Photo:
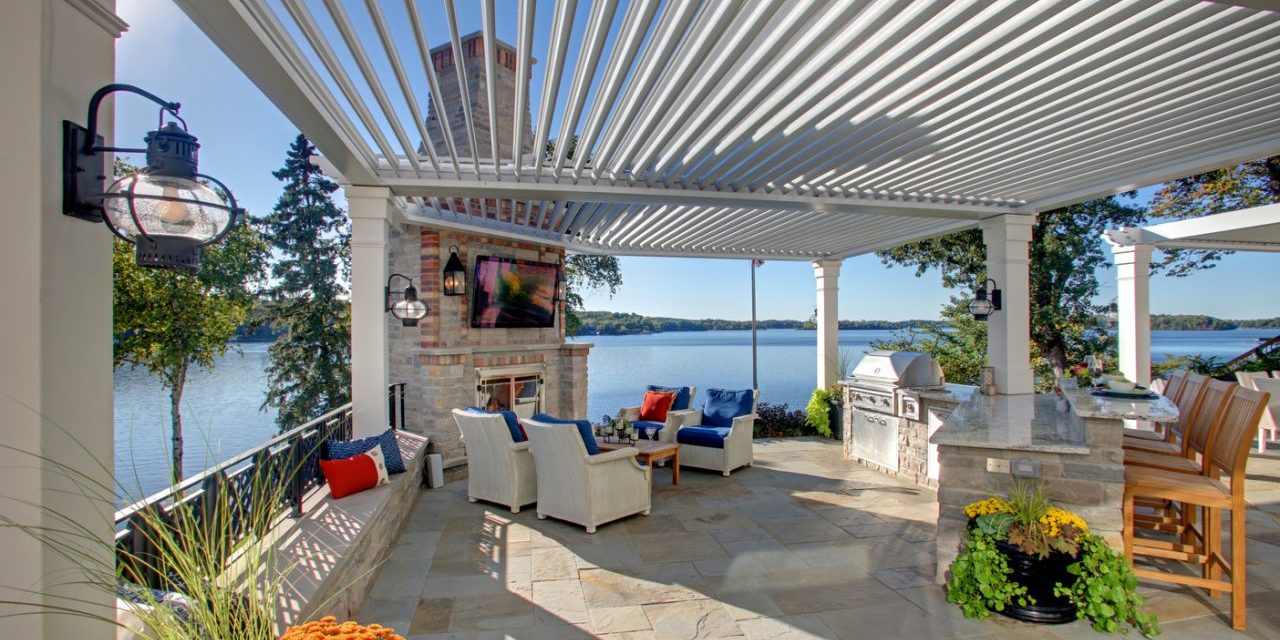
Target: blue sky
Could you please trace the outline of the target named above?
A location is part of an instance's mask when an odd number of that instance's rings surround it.
[[[118,0],[118,13],[131,25],[117,45],[117,81],[133,83],[183,105],[182,114],[202,143],[200,168],[229,185],[252,214],[268,213],[279,193],[279,183],[270,173],[279,167],[297,130],[170,0]],[[586,308],[676,317],[746,319],[750,317],[750,275],[747,260],[623,258],[623,286],[615,297],[589,293]],[[1199,313],[1233,318],[1280,317],[1280,280],[1269,275],[1280,272],[1280,255],[1240,254],[1226,257],[1219,267],[1182,279],[1154,278],[1152,286],[1153,313]],[[840,318],[845,319],[889,319],[934,318],[951,293],[942,287],[935,272],[918,279],[910,269],[886,268],[872,255],[845,260],[840,281]],[[815,299],[813,273],[810,263],[768,262],[758,270],[759,317],[804,319],[811,314]],[[154,105],[126,96],[117,103],[116,119],[117,143],[141,143],[141,136],[157,124]],[[514,1],[497,0],[497,29],[500,38],[515,41]],[[459,29],[464,33],[481,28],[476,2],[460,2]],[[1108,301],[1115,296],[1114,272],[1103,272],[1101,299]],[[447,41],[444,25],[428,24],[427,34],[432,46]],[[536,106],[542,81],[541,65],[534,65],[530,96]],[[546,32],[538,31],[534,41],[535,57],[546,48]],[[362,20],[363,7],[345,2],[354,20]],[[388,3],[388,21],[394,21],[401,10],[398,3]],[[551,10],[555,3],[539,3],[539,13]],[[586,9],[581,7],[576,20],[585,24]],[[540,15],[536,23],[543,28],[551,21]],[[563,82],[560,95],[567,95],[569,82]],[[1144,200],[1153,191],[1147,188],[1140,195]]]

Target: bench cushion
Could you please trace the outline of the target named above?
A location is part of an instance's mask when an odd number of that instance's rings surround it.
[[[675,398],[670,408],[672,410],[685,410],[689,409],[692,401],[690,387],[667,387],[656,385],[649,385],[646,391],[669,392],[676,392]]]
[[[706,392],[706,402],[703,410],[702,425],[714,427],[731,427],[733,418],[753,414],[753,406],[754,392],[750,389],[734,391],[730,390],[709,388]]]
[[[591,424],[588,420],[582,420],[562,419],[543,413],[537,413],[532,418],[534,421],[552,424],[572,424],[576,426],[582,439],[588,455],[596,455],[600,452],[596,442]]]
[[[392,474],[401,473],[406,470],[393,429],[388,428],[383,434],[347,441],[331,440],[326,443],[324,460],[337,460],[346,459],[367,452],[376,446],[380,446],[388,472]]]
[[[677,442],[681,444],[724,449],[724,438],[728,436],[732,429],[725,427],[687,426],[677,431]]]

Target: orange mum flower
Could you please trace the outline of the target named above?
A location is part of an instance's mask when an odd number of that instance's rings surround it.
[[[327,616],[317,621],[313,621],[291,627],[281,636],[280,640],[405,640],[403,636],[396,634],[394,630],[377,624],[362,625],[354,621],[349,621],[338,623],[335,617]]]

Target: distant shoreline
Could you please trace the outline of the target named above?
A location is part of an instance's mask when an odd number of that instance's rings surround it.
[[[577,336],[612,335],[640,335],[673,332],[697,332],[719,330],[737,331],[751,329],[751,321],[716,319],[688,319],[644,316],[639,314],[595,311],[579,313],[580,326]],[[1244,320],[1232,320],[1196,315],[1153,315],[1150,329],[1161,331],[1225,331],[1237,329],[1280,329],[1280,318]],[[912,320],[898,321],[876,320],[840,320],[839,330],[887,330],[892,331],[931,326],[948,326],[947,322],[936,320]],[[779,329],[812,330],[817,329],[811,320],[759,320],[756,325],[760,330]]]

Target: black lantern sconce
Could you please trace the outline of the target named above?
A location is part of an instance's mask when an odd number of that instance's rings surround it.
[[[444,295],[449,296],[461,296],[466,294],[466,272],[458,254],[458,246],[450,246],[450,256],[443,270],[442,286]]]
[[[125,84],[110,84],[99,89],[90,99],[86,128],[66,120],[63,124],[63,214],[94,222],[104,222],[115,235],[136,246],[137,264],[148,267],[171,268],[191,273],[199,272],[201,247],[220,241],[245,215],[228,188],[217,179],[198,172],[198,139],[187,131],[186,123],[178,114],[180,103],[166,101],[140,88]],[[146,148],[107,147],[97,131],[98,110],[103,99],[113,92],[132,92],[160,105],[159,127],[144,137]],[[146,153],[146,167],[104,188],[108,173],[105,152]],[[202,182],[214,183],[217,190]],[[166,114],[174,120],[165,123]]]
[[[401,321],[403,326],[408,327],[417,326],[420,320],[428,314],[429,310],[426,304],[419,300],[412,279],[396,272],[389,277],[385,291],[385,310],[390,312],[393,316]],[[408,282],[407,286],[402,291],[393,293],[391,287],[392,281],[398,277]],[[400,297],[398,301],[392,302],[393,297]]]
[[[968,310],[977,321],[986,321],[996,311],[1000,310],[1002,306],[1002,291],[996,287],[996,283],[988,278],[975,292],[975,298],[968,305]]]

